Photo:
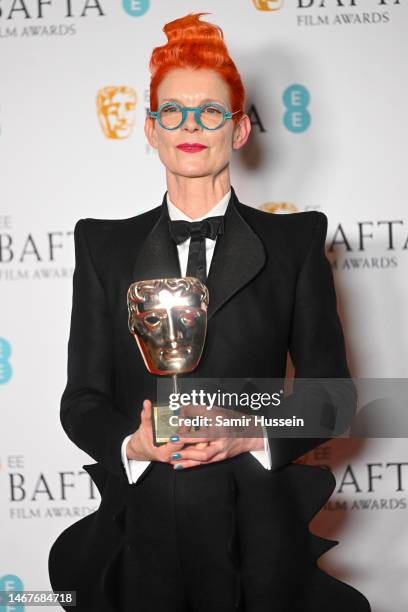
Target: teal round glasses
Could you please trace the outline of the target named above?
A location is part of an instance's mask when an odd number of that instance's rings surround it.
[[[196,122],[202,127],[207,130],[216,130],[222,127],[227,119],[231,119],[233,115],[241,111],[230,112],[226,111],[223,106],[215,102],[209,102],[197,107],[185,107],[175,102],[166,102],[161,105],[157,111],[148,111],[148,115],[156,119],[161,127],[167,130],[173,130],[177,129],[183,125],[187,117],[188,112],[194,112]]]

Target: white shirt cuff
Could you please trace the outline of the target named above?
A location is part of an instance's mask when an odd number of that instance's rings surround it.
[[[128,459],[126,455],[126,448],[128,440],[132,437],[129,435],[124,438],[122,443],[121,450],[122,463],[123,463],[129,484],[135,484],[141,475],[149,465],[151,461]],[[264,427],[263,426],[264,434],[264,450],[255,450],[249,452],[262,464],[265,469],[271,470],[271,458],[268,438]]]
[[[124,466],[128,480],[129,484],[135,484],[141,475],[143,473],[150,463],[150,461],[140,460],[128,459],[126,455],[126,448],[128,440],[132,437],[129,435],[124,438],[122,443],[121,450],[121,454],[122,462]]]
[[[264,450],[256,450],[250,451],[253,456],[262,464],[265,469],[270,470],[272,466],[271,461],[271,457],[269,443],[266,430],[263,425],[264,439]]]

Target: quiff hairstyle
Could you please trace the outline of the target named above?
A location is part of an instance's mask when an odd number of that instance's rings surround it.
[[[200,16],[211,13],[190,13],[190,14],[165,24],[163,28],[168,40],[166,44],[153,49],[149,65],[151,74],[150,89],[150,111],[157,111],[158,105],[157,89],[159,84],[168,72],[176,68],[211,69],[217,72],[228,85],[232,112],[241,111],[232,117],[232,121],[236,124],[243,114],[245,101],[245,90],[239,73],[235,64],[231,58],[226,47],[222,30],[219,26],[205,21],[200,21]]]

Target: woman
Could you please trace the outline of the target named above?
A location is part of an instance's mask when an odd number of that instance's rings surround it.
[[[81,219],[75,226],[76,264],[74,278],[71,328],[68,350],[68,381],[61,400],[61,422],[70,439],[97,461],[86,468],[103,496],[98,511],[71,526],[55,541],[48,560],[52,588],[77,591],[77,610],[192,612],[216,611],[267,612],[370,611],[370,606],[362,594],[318,569],[317,558],[335,544],[312,535],[307,524],[334,490],[334,477],[326,470],[292,463],[301,455],[323,442],[324,438],[175,439],[158,448],[152,443],[151,402],[155,397],[156,378],[148,373],[127,327],[126,292],[134,280],[197,275],[206,281],[210,297],[206,344],[194,376],[206,378],[284,378],[288,349],[291,354],[298,378],[339,378],[337,406],[341,418],[348,423],[355,406],[355,394],[348,369],[330,266],[324,252],[327,223],[326,215],[316,212],[274,216],[241,204],[231,184],[229,171],[232,152],[243,147],[250,135],[251,123],[244,111],[244,87],[218,27],[200,20],[200,12],[175,20],[163,27],[169,42],[153,51],[151,62],[151,111],[145,122],[145,135],[165,166],[167,190],[161,205],[142,215],[119,221]],[[329,397],[322,385],[304,384],[300,402],[287,406],[299,408],[317,425],[325,422]],[[174,229],[174,221],[189,220],[189,236],[179,240]]]

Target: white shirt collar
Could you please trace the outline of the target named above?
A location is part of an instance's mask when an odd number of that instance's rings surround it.
[[[231,193],[231,188],[206,214],[194,220],[189,217],[172,203],[167,192],[166,196],[169,215],[170,219],[173,220],[199,221],[211,216],[217,216],[224,215],[226,211],[230,197]]]

